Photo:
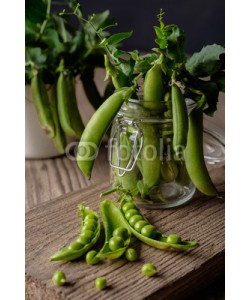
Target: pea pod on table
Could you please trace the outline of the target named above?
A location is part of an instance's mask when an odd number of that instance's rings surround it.
[[[103,246],[93,259],[99,258],[103,259],[104,258],[115,259],[123,255],[129,245],[131,236],[130,230],[119,209],[111,200],[106,199],[100,203],[100,209],[101,215],[103,222],[105,234],[105,242]]]
[[[79,213],[82,217],[82,223],[80,233],[75,240],[66,247],[61,249],[53,255],[51,256],[50,260],[53,261],[60,261],[58,260],[69,261],[74,260],[82,256],[94,246],[98,240],[100,235],[100,222],[97,213],[96,213],[83,205],[79,205]]]
[[[120,210],[130,229],[133,235],[143,242],[153,247],[158,248],[163,250],[174,251],[183,251],[197,247],[199,243],[195,241],[182,241],[178,235],[174,234],[168,235],[164,235],[160,232],[152,225],[149,222],[144,216],[131,198],[124,198],[120,205]]]
[[[87,124],[85,129],[82,134],[80,142],[78,146],[77,155],[77,163],[82,172],[87,176],[90,177],[95,159],[101,142],[107,130],[111,124],[115,116],[119,110],[125,100],[129,99],[135,89],[134,85],[133,87],[126,87],[119,90],[112,95],[107,99],[105,101],[93,115]]]

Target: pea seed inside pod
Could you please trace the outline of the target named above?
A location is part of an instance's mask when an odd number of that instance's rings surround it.
[[[128,238],[129,234],[129,233],[127,229],[128,228],[123,227],[119,227],[115,229],[113,233],[113,236],[117,236],[123,238],[121,239],[126,240]]]
[[[96,220],[97,222],[97,218],[96,215],[92,214],[88,214],[84,219],[85,222],[89,220]]]
[[[83,231],[80,235],[77,240],[77,242],[79,242],[83,244],[87,244],[93,239],[94,235],[93,231],[88,230],[84,230],[86,231]]]
[[[68,249],[73,250],[80,250],[83,246],[83,244],[82,243],[78,241],[75,241],[71,243],[68,247]]]
[[[142,228],[147,225],[149,224],[144,220],[140,220],[136,222],[134,226],[134,228],[137,232],[141,233]]]
[[[93,250],[89,251],[86,255],[86,263],[90,265],[94,265],[97,264],[100,260],[100,258],[96,255],[98,254],[97,251]]]
[[[97,221],[93,219],[90,219],[86,220],[85,222],[85,219],[83,225],[91,225],[96,226],[97,225]]]
[[[128,220],[134,215],[140,214],[138,213],[140,212],[136,209],[132,209],[128,210],[125,214],[125,218]]]
[[[85,224],[81,229],[81,233],[87,230],[92,231],[94,232],[96,229],[96,225],[92,224]]]
[[[175,234],[171,234],[167,236],[166,242],[168,243],[175,244],[179,244],[181,241],[181,237],[179,235]]]
[[[112,237],[109,241],[109,247],[111,251],[114,251],[124,247],[124,240],[122,238],[118,236],[116,236]]]
[[[134,227],[136,222],[138,222],[138,221],[143,219],[143,217],[141,215],[137,214],[135,215],[133,215],[129,220],[129,224],[133,227]]]
[[[132,209],[136,208],[135,204],[131,201],[130,202],[126,202],[122,207],[122,210],[124,213],[129,210]]]
[[[143,227],[141,231],[141,234],[149,238],[155,239],[154,238],[156,237],[157,233],[157,232],[154,226],[152,225],[147,225]]]

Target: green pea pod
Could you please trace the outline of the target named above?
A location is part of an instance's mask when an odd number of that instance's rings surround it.
[[[83,132],[80,142],[78,146],[77,155],[77,163],[82,172],[87,176],[90,177],[95,159],[101,142],[107,130],[111,124],[115,116],[119,110],[125,100],[129,99],[131,95],[134,91],[135,87],[125,87],[116,92],[107,99],[106,100],[93,115],[86,126],[85,130]]]
[[[130,171],[125,172],[124,176],[119,176],[119,173],[118,169],[115,169],[115,175],[122,188],[131,191],[135,189],[136,189],[138,171],[137,167],[134,167],[134,169]],[[125,168],[127,167],[131,157],[132,150],[132,146],[130,141],[128,137],[125,133],[121,133],[120,136],[120,166],[121,168]],[[118,148],[117,144],[114,153],[115,156],[118,157]],[[121,172],[123,172],[122,169]]]
[[[50,259],[52,261],[60,261],[58,260],[67,261],[71,261],[76,259],[82,256],[94,246],[98,240],[100,235],[100,222],[97,214],[93,211],[81,204],[79,208],[78,214],[82,216],[82,224],[80,234],[71,244],[55,253]]]
[[[185,157],[185,162],[187,171],[191,180],[198,190],[204,194],[210,196],[214,196],[218,194],[218,193],[211,179],[207,170],[204,157],[203,146],[203,114],[202,110],[197,110],[195,109],[190,112],[189,117],[189,128],[187,142],[187,146],[184,153]]]
[[[82,133],[84,129],[84,125],[83,125],[81,117],[78,110],[76,97],[75,93],[75,89],[74,80],[73,76],[69,73],[65,74],[65,71],[61,71],[61,72],[57,81],[57,88],[58,110],[60,123],[65,133],[69,136],[75,137],[80,139]]]
[[[137,186],[140,191],[142,197],[145,198],[149,192],[151,188],[157,185],[160,178],[161,167],[160,152],[160,138],[155,127],[151,126],[146,126],[141,128],[143,135],[143,143],[140,156],[140,165],[142,176],[142,181],[138,181]]]
[[[164,250],[171,251],[183,251],[197,247],[199,243],[195,241],[183,241],[179,238],[176,242],[166,242],[170,236],[164,235],[153,227],[145,217],[139,209],[131,198],[124,198],[120,205],[120,210],[122,214],[124,219],[129,227],[133,235],[143,242],[153,247]],[[137,216],[141,216],[141,218],[137,217],[137,222],[133,222],[132,218],[136,219],[135,214],[130,217],[129,211],[133,212],[131,210],[137,211],[136,214]],[[147,228],[150,228],[152,231],[147,234]]]
[[[161,167],[161,177],[163,178],[164,182],[169,182],[173,181],[177,178],[178,174],[178,168],[174,160],[172,159],[168,159],[170,160],[165,159],[162,164]]]
[[[144,107],[149,109],[152,110],[156,110],[160,104],[156,103],[163,100],[163,80],[161,66],[160,64],[155,64],[154,66],[150,68],[145,77],[143,89],[143,96],[145,101],[144,106]]]
[[[185,148],[187,143],[188,123],[188,116],[187,109],[184,97],[179,87],[174,83],[172,85],[172,92],[171,90],[172,98],[172,107],[173,129],[173,148],[178,158]]]
[[[53,84],[51,87],[51,91],[48,93],[50,102],[52,115],[55,126],[55,135],[53,138],[54,144],[59,153],[63,154],[65,150],[66,144],[66,138],[64,133],[62,129],[60,124],[59,119],[57,108],[57,103],[56,88]]]
[[[50,138],[53,138],[55,135],[55,125],[54,123],[52,114],[49,100],[45,85],[43,81],[40,73],[36,72],[36,74],[32,77],[31,82],[31,90],[32,98],[36,111],[38,119],[39,122],[41,127]]]
[[[100,203],[100,211],[103,222],[105,233],[105,242],[102,248],[95,257],[102,258],[104,258],[115,259],[123,255],[129,245],[131,236],[130,230],[121,213],[121,212],[117,206],[110,200],[106,199]],[[110,250],[109,244],[110,240],[113,236],[115,229],[120,228],[122,228],[120,227],[128,229],[127,230],[128,235],[124,241],[124,246],[114,251]]]

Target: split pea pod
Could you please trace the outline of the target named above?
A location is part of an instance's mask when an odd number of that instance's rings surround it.
[[[160,152],[160,138],[156,128],[151,125],[141,128],[143,136],[143,142],[140,157],[140,167],[142,175],[142,180],[137,182],[137,186],[143,198],[147,197],[151,189],[156,186],[160,178],[161,167]]]
[[[120,208],[121,212],[129,227],[133,235],[143,242],[153,247],[164,250],[171,251],[184,251],[189,249],[196,248],[200,244],[195,241],[182,241],[181,237],[175,234],[164,235],[151,224],[149,222],[142,213],[135,203],[131,198],[124,198],[120,204]]]
[[[149,109],[151,110],[155,110],[158,108],[159,104],[158,102],[163,100],[163,78],[162,74],[161,65],[159,64],[154,64],[149,70],[146,74],[144,82],[143,91],[143,95],[145,103],[144,102],[144,107]]]
[[[203,146],[203,114],[202,110],[197,109],[193,109],[190,113],[188,118],[189,120],[189,128],[187,142],[187,146],[184,153],[185,157],[185,162],[187,171],[191,180],[198,190],[204,194],[210,196],[214,196],[218,194],[218,193],[211,179],[206,166],[204,157]]]
[[[92,257],[92,260],[107,258],[110,259],[115,259],[123,255],[128,247],[130,242],[131,234],[128,226],[121,213],[120,209],[110,200],[106,199],[100,203],[100,211],[103,222],[105,234],[105,241],[103,246],[100,251],[95,255],[97,256]],[[91,259],[89,262],[91,263]]]
[[[185,148],[187,143],[188,123],[188,116],[187,109],[184,97],[179,87],[178,87],[173,81],[171,90],[172,108],[173,130],[173,148],[178,158]]]
[[[32,77],[31,82],[31,90],[32,98],[35,108],[40,126],[48,136],[48,137],[53,138],[55,135],[55,125],[53,120],[53,116],[51,110],[49,98],[46,89],[45,85],[39,72],[35,72],[37,73]]]
[[[77,163],[82,172],[87,176],[90,177],[95,159],[101,142],[107,130],[111,124],[115,116],[119,110],[125,100],[129,99],[131,95],[134,91],[135,87],[125,87],[116,92],[107,99],[105,101],[93,115],[86,126],[86,127],[82,134],[80,142],[78,146],[77,155]]]
[[[69,136],[75,137],[80,139],[82,133],[84,129],[84,125],[81,118],[77,105],[77,102],[75,92],[75,87],[74,80],[73,76],[69,73],[63,70],[60,73],[59,77],[57,81],[57,88],[58,110],[60,123],[65,133]]]
[[[93,247],[98,240],[100,235],[100,222],[97,213],[96,213],[83,205],[79,205],[79,214],[82,215],[82,223],[80,233],[74,241],[70,243],[67,247],[61,249],[53,255],[50,259],[52,261],[71,261],[76,259],[82,256],[89,250]]]
[[[62,129],[60,124],[59,119],[57,107],[57,100],[56,89],[55,85],[52,85],[51,88],[48,93],[51,109],[52,114],[55,127],[55,135],[53,138],[53,140],[55,147],[59,153],[63,154],[65,150],[66,144],[66,139],[65,134]]]

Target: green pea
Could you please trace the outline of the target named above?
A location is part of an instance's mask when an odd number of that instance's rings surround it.
[[[97,220],[97,219],[96,215],[92,214],[88,214],[84,219],[84,221],[93,220]]]
[[[78,241],[75,241],[71,243],[68,247],[69,250],[78,250],[82,248],[83,248],[83,243],[82,243]]]
[[[100,259],[97,255],[98,252],[94,250],[89,251],[86,255],[86,263],[90,265],[94,265],[97,264],[100,260]]]
[[[166,242],[165,243],[167,242],[167,237],[165,236],[160,236],[158,240],[162,242]]]
[[[172,234],[168,235],[168,236],[166,240],[167,243],[175,244],[179,244],[181,241],[181,237],[179,235],[175,234]]]
[[[133,215],[135,215],[139,213],[137,209],[131,209],[127,211],[126,210],[125,217],[128,221]]]
[[[95,284],[96,288],[101,290],[106,288],[107,284],[107,281],[105,277],[100,277],[96,279]]]
[[[129,224],[133,227],[134,227],[136,222],[138,222],[138,221],[143,219],[143,217],[141,215],[137,214],[135,215],[133,215],[129,220]]]
[[[124,247],[124,240],[122,238],[118,236],[116,236],[112,237],[109,241],[109,247],[111,251],[114,251]]]
[[[142,228],[147,225],[149,225],[147,224],[149,223],[144,220],[139,220],[141,221],[137,221],[134,226],[134,228],[137,232],[141,233]]]
[[[132,248],[128,248],[125,253],[125,256],[127,260],[132,262],[136,260],[137,260],[138,255],[137,254],[136,250]]]
[[[155,275],[157,272],[157,270],[155,266],[151,263],[147,263],[145,264],[144,264],[141,270],[141,272],[145,275],[150,277]]]
[[[52,280],[54,284],[54,285],[61,286],[65,284],[66,282],[66,278],[65,274],[61,271],[56,271],[53,275]]]
[[[157,234],[155,227],[152,225],[147,225],[143,227],[141,231],[141,233],[142,235],[153,239]]]
[[[96,227],[97,223],[97,221],[93,219],[89,219],[86,221],[84,221],[83,226],[85,225],[89,225],[94,226]]]
[[[134,209],[136,207],[134,203],[131,201],[130,202],[126,202],[122,207],[122,211],[125,213],[127,211],[131,209]]]
[[[115,229],[113,233],[113,236],[118,236],[122,238],[124,240],[126,240],[128,238],[129,234],[128,230],[126,229],[128,228],[123,227],[119,227]]]
[[[93,231],[87,230],[84,231],[83,230],[77,240],[77,242],[79,242],[83,244],[87,244],[93,239],[94,235]]]
[[[90,224],[85,224],[87,225],[83,225],[82,229],[81,227],[81,232],[83,232],[87,230],[94,232],[96,229],[96,225]]]

